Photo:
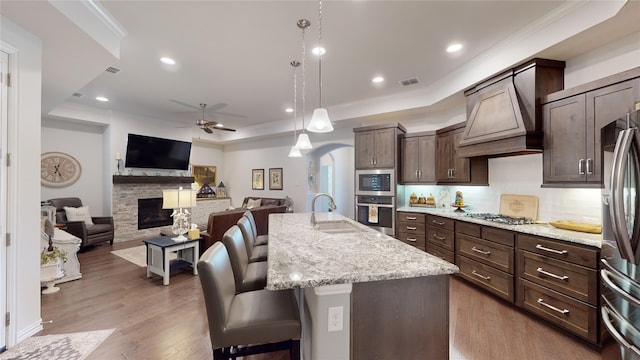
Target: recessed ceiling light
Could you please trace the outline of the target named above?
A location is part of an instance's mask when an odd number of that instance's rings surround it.
[[[326,49],[322,47],[316,47],[312,49],[312,53],[315,55],[324,55],[326,53]]]
[[[384,78],[381,76],[377,76],[372,79],[373,84],[374,83],[380,83],[384,82]]]
[[[97,100],[103,102],[108,102],[109,100],[109,99],[103,96],[99,96],[95,98]]]
[[[463,48],[463,45],[458,43],[456,43],[447,47],[446,51],[449,53],[453,53],[459,51]]]
[[[170,65],[175,65],[176,61],[171,58],[165,57],[163,57],[159,60],[164,63]]]
[[[290,113],[291,113],[295,110],[292,108],[287,108],[286,107],[285,112]]]

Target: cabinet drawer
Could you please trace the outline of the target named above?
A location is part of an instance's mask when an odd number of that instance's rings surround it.
[[[457,253],[459,254],[496,268],[512,275],[514,274],[514,252],[513,248],[495,243],[485,240],[476,238],[461,234],[457,234],[456,249]]]
[[[426,241],[432,243],[454,252],[454,232],[452,231],[435,228],[427,227],[426,230]]]
[[[522,279],[517,279],[518,292],[517,305],[554,324],[594,343],[597,341],[597,326],[598,319],[597,308],[526,280]]]
[[[518,276],[535,283],[552,289],[564,294],[593,305],[597,305],[598,297],[598,279],[596,270],[539,255],[521,250],[518,250]]]
[[[596,269],[599,255],[597,250],[581,247],[564,242],[528,235],[518,234],[517,238],[518,244],[518,248],[531,252],[557,259]]]
[[[425,220],[426,216],[425,214],[409,212],[397,212],[397,221],[400,222],[414,223],[425,224]]]
[[[427,243],[426,246],[426,252],[427,252],[442,259],[451,263],[454,263],[454,253],[439,246],[435,245],[431,243]]]
[[[514,301],[514,289],[513,276],[486,265],[480,263],[465,257],[458,254],[456,256],[457,264],[460,269],[459,275],[477,285],[481,286],[499,297],[512,302]]]
[[[461,233],[475,237],[480,238],[481,236],[481,227],[480,225],[462,221],[457,221],[456,224],[456,230],[455,228],[456,233]]]
[[[440,217],[439,216],[427,215],[426,221],[426,225],[444,229],[452,231],[454,230],[454,225],[455,221],[452,219]]]
[[[425,230],[425,226],[422,222],[422,224],[418,223],[412,223],[403,221],[398,223],[397,227],[399,232],[409,233],[423,236],[424,238]]]
[[[515,233],[511,231],[490,227],[482,227],[482,238],[488,240],[502,244],[507,246],[514,247],[515,245]]]
[[[418,235],[401,231],[398,234],[398,240],[399,240],[413,246],[418,248],[424,251],[425,249],[425,238],[424,234],[420,235]]]

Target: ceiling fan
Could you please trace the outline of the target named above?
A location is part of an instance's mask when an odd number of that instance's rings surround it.
[[[207,104],[201,103],[200,106],[202,109],[202,119],[197,120],[195,124],[201,128],[204,131],[209,134],[214,133],[212,127],[217,130],[231,131],[233,132],[237,131],[235,129],[227,128],[221,124],[215,121],[209,121],[205,120],[205,111]]]

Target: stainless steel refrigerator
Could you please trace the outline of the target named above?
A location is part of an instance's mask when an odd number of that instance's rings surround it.
[[[640,184],[640,111],[634,111],[602,128],[604,169],[603,210],[603,239],[601,255],[602,300],[601,313],[604,325],[612,336],[620,345],[621,356],[623,360],[640,360],[640,201],[638,189]],[[615,147],[606,147],[606,138],[612,139],[611,145],[615,142]]]

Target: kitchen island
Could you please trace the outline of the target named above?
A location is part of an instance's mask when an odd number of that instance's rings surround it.
[[[318,223],[327,229],[323,231],[311,225],[309,213],[271,214],[269,220],[269,241],[267,290],[297,289],[303,321],[303,339],[302,350],[304,359],[449,359],[449,332],[449,275],[458,272],[458,267],[335,213],[316,214]]]

